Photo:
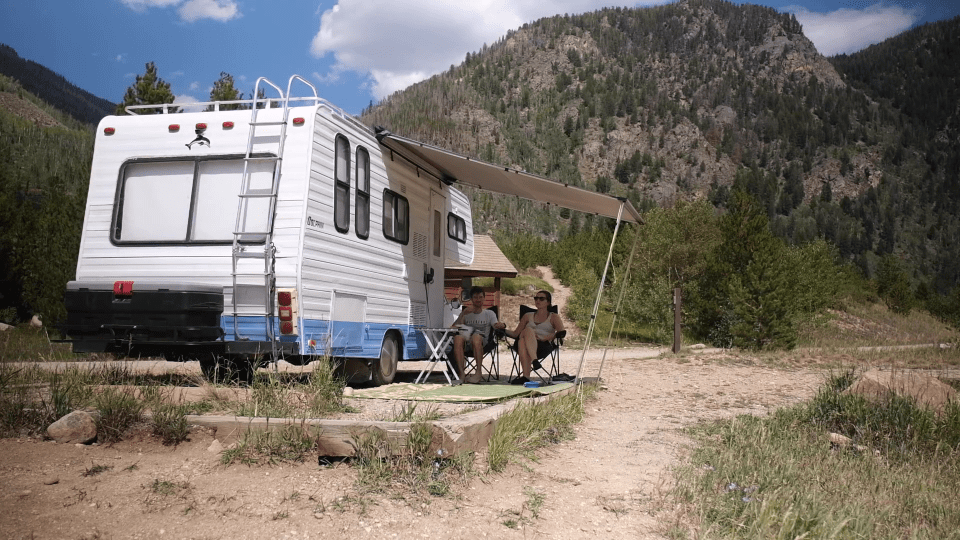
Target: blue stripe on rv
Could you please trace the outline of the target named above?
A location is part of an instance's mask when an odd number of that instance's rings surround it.
[[[357,358],[378,358],[384,335],[391,330],[400,330],[405,348],[404,360],[423,359],[429,357],[429,350],[422,334],[410,325],[399,327],[383,323],[367,323],[302,319],[298,335],[280,335],[278,321],[274,320],[274,331],[281,343],[296,343],[302,336],[301,355],[326,355]],[[242,316],[238,318],[239,334],[250,341],[266,341],[263,316]],[[226,341],[238,341],[234,331],[233,316],[224,315],[220,318]]]

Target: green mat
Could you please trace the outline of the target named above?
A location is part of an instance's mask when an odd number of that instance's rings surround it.
[[[465,384],[457,386],[451,386],[443,384],[425,384],[397,383],[381,387],[355,390],[352,397],[368,399],[389,399],[423,401],[454,402],[496,402],[518,397],[534,397],[553,393],[573,387],[573,383],[565,382],[537,388],[528,388],[521,386],[498,384]]]

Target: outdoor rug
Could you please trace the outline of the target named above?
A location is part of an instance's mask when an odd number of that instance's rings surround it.
[[[380,387],[354,390],[352,398],[450,402],[494,402],[503,401],[517,397],[534,397],[558,392],[572,387],[573,383],[565,382],[536,388],[501,384],[466,384],[455,386],[451,386],[444,384],[426,384],[396,383]]]

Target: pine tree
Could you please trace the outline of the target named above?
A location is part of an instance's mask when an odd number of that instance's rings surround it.
[[[210,101],[234,101],[244,99],[244,95],[235,88],[233,76],[225,72],[221,72],[220,77],[214,84],[209,96]],[[227,104],[220,106],[220,110],[234,110],[246,108],[243,104]],[[213,106],[208,106],[207,111],[213,110]]]
[[[163,104],[174,103],[175,97],[170,88],[170,84],[158,77],[156,65],[152,62],[147,62],[145,75],[138,75],[134,84],[128,88],[121,104],[117,106],[116,115],[124,114],[126,106],[134,105]],[[158,109],[147,109],[137,114],[153,114],[162,112]],[[171,108],[171,112],[176,112],[177,108]]]
[[[722,241],[709,255],[705,270],[689,299],[695,319],[691,326],[718,346],[737,346],[755,349],[772,348],[790,348],[795,344],[796,332],[793,323],[792,289],[786,266],[786,247],[770,230],[765,210],[749,195],[738,188],[731,193],[727,214],[721,220]]]

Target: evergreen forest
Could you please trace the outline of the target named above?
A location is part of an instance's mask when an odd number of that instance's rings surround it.
[[[671,325],[670,300],[673,287],[684,290],[686,325],[699,337],[719,345],[785,349],[795,345],[797,325],[850,297],[881,300],[898,313],[920,307],[960,326],[960,121],[957,40],[960,18],[920,27],[855,54],[826,58],[818,53],[795,18],[768,8],[711,0],[686,0],[647,9],[612,8],[576,16],[560,15],[531,22],[466,57],[462,63],[376,103],[362,113],[362,122],[480,159],[628,199],[644,213],[644,225],[627,228],[615,245],[612,286],[626,283],[622,315],[645,329],[638,339],[667,340]],[[17,75],[6,73],[0,82],[0,112],[0,318],[9,323],[41,312],[49,323],[61,319],[63,285],[73,277],[92,151],[92,124],[115,109],[109,102],[86,117],[88,99],[72,91],[38,99]],[[491,233],[518,268],[548,263],[575,291],[569,315],[587,321],[614,227],[612,221],[534,202],[471,191],[476,231]],[[168,88],[151,64],[123,98],[124,104],[173,101]],[[30,121],[5,105],[12,99],[28,102],[53,121]],[[230,74],[222,73],[211,99],[239,99]],[[13,64],[30,78],[16,53],[4,46],[4,69]],[[603,317],[611,316],[614,305],[604,305]]]

